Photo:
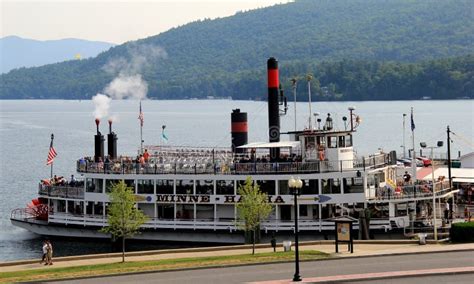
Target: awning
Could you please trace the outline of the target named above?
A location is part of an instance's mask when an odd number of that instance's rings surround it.
[[[281,141],[279,142],[255,142],[244,145],[238,147],[236,147],[241,149],[258,148],[299,148],[300,146],[300,142],[298,141]]]
[[[474,169],[470,168],[451,168],[451,175],[453,178],[453,182],[462,183],[470,183],[474,184]],[[422,177],[416,176],[420,179],[427,180],[431,180],[432,177],[431,172],[431,167],[422,168],[419,172],[422,172]],[[437,179],[441,176],[448,177],[448,169],[445,167],[441,168],[435,168],[434,178]]]

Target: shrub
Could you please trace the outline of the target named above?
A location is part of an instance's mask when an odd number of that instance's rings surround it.
[[[450,231],[450,237],[452,242],[474,242],[474,222],[466,222],[462,223],[456,223],[452,224]]]

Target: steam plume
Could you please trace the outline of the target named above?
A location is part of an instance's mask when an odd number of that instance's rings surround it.
[[[104,93],[111,97],[113,99],[126,99],[130,98],[139,100],[145,98],[148,90],[148,86],[146,82],[142,78],[140,74],[130,76],[120,75],[113,80],[104,90]]]
[[[108,116],[110,106],[111,98],[103,94],[98,93],[100,94],[98,94],[92,98],[93,103],[95,107],[94,116],[96,118],[101,119]]]
[[[139,45],[132,43],[127,45],[127,53],[130,55],[128,60],[123,57],[114,58],[106,63],[102,69],[108,73],[116,76],[104,89],[102,94],[98,94],[92,98],[95,108],[94,115],[97,119],[109,116],[110,103],[112,99],[135,99],[137,100],[146,99],[148,89],[148,85],[140,73],[145,69],[150,67],[153,64],[157,64],[159,60],[167,57],[166,51],[161,47],[150,45]],[[119,118],[115,115],[111,118],[115,121]]]

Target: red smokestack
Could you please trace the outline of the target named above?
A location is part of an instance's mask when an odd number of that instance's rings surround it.
[[[101,133],[99,131],[99,127],[100,121],[97,117],[95,120],[95,122],[97,129],[97,134]]]
[[[279,105],[279,82],[278,61],[272,57],[267,60],[268,88],[268,106],[269,128],[269,142],[280,142],[280,128]],[[275,161],[279,159],[280,148],[271,148],[270,155],[271,161]]]

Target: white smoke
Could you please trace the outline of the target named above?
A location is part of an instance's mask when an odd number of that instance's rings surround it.
[[[106,95],[100,93],[98,94],[92,98],[92,101],[95,107],[94,113],[94,117],[98,119],[101,119],[108,116],[110,107],[110,103],[112,99]]]
[[[139,74],[145,69],[149,68],[153,64],[158,62],[159,60],[167,58],[167,54],[165,50],[159,46],[147,45],[136,45],[135,43],[127,45],[127,52],[129,55],[129,61],[123,57],[118,57],[110,60],[101,68],[105,71],[110,74],[128,76],[132,75]]]
[[[146,99],[148,90],[148,84],[142,77],[141,72],[145,69],[149,68],[152,64],[156,64],[161,59],[167,58],[167,53],[163,48],[151,45],[137,45],[133,43],[126,46],[130,59],[126,59],[122,57],[115,58],[107,62],[102,69],[108,73],[116,76],[104,89],[102,94],[98,94],[92,98],[95,106],[94,116],[98,119],[109,116],[110,103],[112,99],[122,100],[123,99],[132,99],[139,100]],[[118,121],[118,116],[114,115],[111,121]]]
[[[118,115],[117,114],[113,114],[109,116],[109,120],[115,123],[115,122],[119,122],[120,120]]]
[[[142,78],[140,74],[132,75],[131,76],[121,75],[113,79],[113,81],[107,85],[103,92],[111,98],[120,100],[123,99],[139,99],[137,100],[145,99],[148,89],[148,85]]]

